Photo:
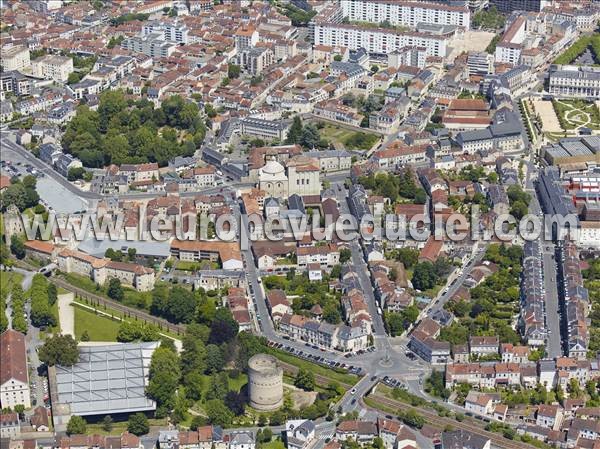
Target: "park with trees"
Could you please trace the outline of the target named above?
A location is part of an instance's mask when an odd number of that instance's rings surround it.
[[[76,115],[67,126],[62,142],[65,151],[79,158],[85,167],[97,168],[112,164],[157,162],[162,167],[175,156],[191,156],[201,144],[205,136],[206,128],[197,104],[176,95],[168,98],[157,109],[148,99],[132,100],[121,90],[112,90],[101,93],[98,109],[94,111],[84,104],[78,107]]]

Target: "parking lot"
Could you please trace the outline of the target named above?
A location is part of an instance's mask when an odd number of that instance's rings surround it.
[[[290,346],[285,344],[271,341],[268,342],[269,346],[289,353],[301,358],[332,368],[346,369],[349,373],[363,376],[364,372],[361,367],[356,367],[348,363],[331,360],[323,356],[318,356]],[[325,352],[325,350],[309,343],[304,343],[308,348],[319,349],[323,352]],[[360,351],[360,353],[371,352],[375,350],[375,347],[371,347],[366,351]],[[354,355],[350,353],[345,356]],[[285,339],[289,338],[284,337]]]
[[[33,167],[17,153],[7,148],[3,148],[0,164],[0,169],[2,173],[10,177],[22,177],[28,175],[34,175],[37,179],[37,191],[42,203],[47,207],[59,213],[72,213],[79,211],[86,210],[88,206],[87,202],[67,189],[50,176],[46,176],[44,172]]]

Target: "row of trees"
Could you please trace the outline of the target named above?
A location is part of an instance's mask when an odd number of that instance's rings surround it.
[[[32,325],[41,328],[51,327],[57,325],[57,318],[54,314],[52,307],[57,302],[57,290],[55,285],[48,282],[47,278],[41,274],[37,274],[33,276],[30,292],[31,300],[31,315],[30,317]]]
[[[128,432],[138,436],[140,436],[148,433],[150,429],[147,416],[143,413],[136,413],[129,416],[127,427]],[[82,417],[74,414],[70,419],[67,425],[67,435],[81,434],[85,434],[87,430],[87,421]],[[102,427],[105,432],[111,432],[114,424],[112,417],[108,414],[102,421]]]
[[[597,63],[600,62],[600,33],[597,33],[580,37],[575,43],[555,59],[554,64],[570,64],[589,48],[593,53]]]
[[[93,111],[83,104],[77,110],[77,114],[68,125],[62,141],[65,150],[79,158],[86,167],[100,167],[110,164],[157,162],[161,166],[166,165],[169,160],[178,155],[190,156],[203,141],[206,129],[201,117],[197,103],[185,101],[181,96],[173,96],[164,101],[160,107],[155,109],[152,103],[146,99],[136,101],[128,100],[122,90],[112,90],[101,93],[98,111]]]
[[[12,324],[12,328],[24,334],[26,334],[28,330],[28,326],[25,311],[25,296],[22,288],[19,283],[14,283],[12,287],[11,296],[11,303],[12,311],[11,316]]]

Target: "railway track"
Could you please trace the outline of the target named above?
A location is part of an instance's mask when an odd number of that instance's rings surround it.
[[[457,421],[456,419],[439,416],[435,413],[425,409],[416,407],[390,399],[386,397],[375,394],[370,397],[385,406],[396,409],[408,410],[412,410],[418,413],[424,417],[428,423],[438,426],[442,429],[447,426],[451,426],[455,428],[465,430],[484,437],[489,438],[494,446],[507,449],[536,449],[535,447],[526,443],[513,441],[506,438],[498,434],[484,429],[479,426],[467,421]],[[367,405],[361,400],[362,404],[366,407],[375,410],[374,408]]]
[[[139,320],[144,322],[153,324],[161,328],[180,335],[185,332],[185,325],[172,323],[162,318],[154,316],[141,310],[126,306],[116,301],[89,292],[81,288],[75,286],[58,277],[50,277],[49,281],[58,286],[73,293],[77,296],[85,299],[98,306],[105,306],[125,315],[131,317],[135,317]]]

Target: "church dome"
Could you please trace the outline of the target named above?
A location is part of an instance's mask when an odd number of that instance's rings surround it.
[[[284,168],[283,165],[278,162],[274,160],[269,160],[262,169],[262,172],[268,175],[277,175],[284,172]]]

